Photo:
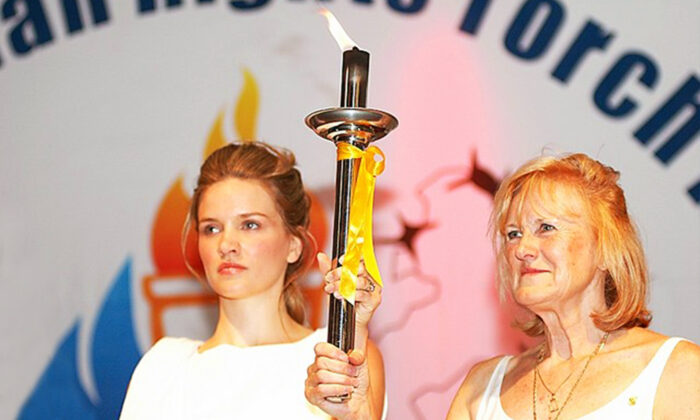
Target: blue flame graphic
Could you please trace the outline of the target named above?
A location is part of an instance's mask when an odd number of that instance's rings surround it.
[[[36,386],[23,405],[18,415],[19,420],[48,419],[75,419],[88,420],[117,419],[121,408],[131,374],[141,356],[136,340],[132,315],[131,290],[131,259],[127,258],[100,308],[91,343],[92,371],[99,397],[99,402],[92,402],[83,388],[78,375],[78,334],[80,327],[80,319],[76,321],[58,345],[53,357],[39,379]]]

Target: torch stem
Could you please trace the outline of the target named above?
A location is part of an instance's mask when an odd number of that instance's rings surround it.
[[[349,223],[350,206],[352,199],[352,187],[356,172],[355,159],[346,159],[337,161],[336,174],[336,197],[334,219],[333,242],[332,256],[338,267],[342,266],[339,257],[345,254],[347,246],[347,238]],[[346,352],[350,351],[354,347],[355,319],[354,305],[342,298],[338,299],[330,294],[329,300],[328,337],[327,341]]]
[[[352,191],[358,170],[359,159],[346,159],[337,161],[336,172],[336,194],[334,220],[332,257],[339,268],[342,264],[338,258],[346,253],[348,228],[352,198]],[[369,61],[369,53],[355,47],[343,53],[340,107],[366,107]],[[344,299],[336,299],[332,294],[329,298],[328,333],[327,341],[346,352],[350,351],[354,346],[355,324],[355,316],[354,305]],[[363,150],[367,147],[367,142],[363,139],[358,139],[353,136],[342,139]]]

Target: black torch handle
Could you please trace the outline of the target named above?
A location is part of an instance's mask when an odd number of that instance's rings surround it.
[[[352,198],[352,188],[359,166],[359,159],[346,159],[337,161],[336,180],[336,196],[333,237],[333,259],[337,267],[343,266],[338,257],[345,254],[347,247],[347,239],[348,235],[350,206]],[[329,297],[328,322],[328,332],[327,341],[347,353],[354,348],[355,328],[355,306],[343,298],[337,299],[332,293]],[[350,398],[349,393],[335,396],[325,397],[329,402],[342,403]]]
[[[346,253],[347,246],[347,238],[349,223],[350,204],[352,199],[352,188],[356,173],[355,168],[355,158],[337,161],[336,176],[336,196],[334,220],[332,257],[337,267],[343,266],[338,258]],[[343,298],[339,299],[330,294],[329,303],[328,334],[327,341],[347,353],[354,347],[355,318],[354,305]]]
[[[337,161],[336,174],[336,190],[334,220],[332,258],[339,268],[342,264],[337,260],[346,253],[350,209],[352,198],[352,191],[359,164],[359,159],[347,159]],[[356,47],[343,53],[340,107],[366,107],[369,64],[369,53]],[[342,298],[337,300],[332,294],[329,299],[328,332],[327,341],[348,353],[354,346],[355,324],[355,316],[354,305]],[[353,138],[340,139],[340,141],[346,141],[363,150],[367,147],[367,143]]]

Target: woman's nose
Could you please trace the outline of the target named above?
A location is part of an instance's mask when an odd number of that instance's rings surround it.
[[[226,229],[220,237],[219,248],[219,252],[221,256],[224,256],[231,253],[236,254],[240,252],[240,241],[236,234]]]
[[[520,260],[531,260],[536,258],[538,254],[537,244],[537,240],[533,236],[528,234],[524,234],[520,239],[516,248],[515,253],[516,257]]]

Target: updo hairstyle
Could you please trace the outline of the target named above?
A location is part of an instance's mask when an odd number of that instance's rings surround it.
[[[316,251],[316,243],[308,228],[310,222],[309,213],[311,201],[304,189],[300,173],[295,167],[295,158],[292,152],[260,142],[231,143],[214,151],[201,166],[200,173],[193,196],[188,218],[183,231],[183,245],[193,223],[196,228],[199,220],[198,209],[202,196],[209,186],[226,179],[236,178],[261,182],[273,199],[280,215],[288,232],[302,241],[302,251],[300,257],[294,263],[289,263],[286,270],[282,297],[289,315],[296,321],[303,324],[305,320],[305,310],[304,299],[296,280],[311,267]]]

